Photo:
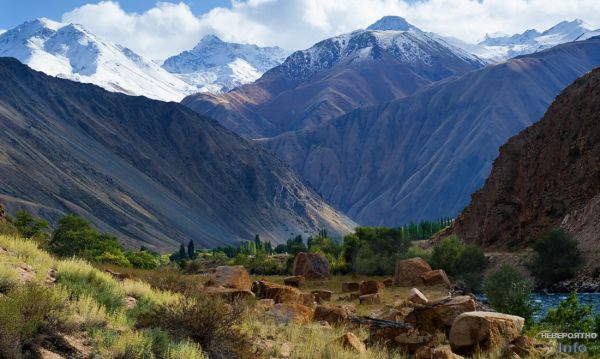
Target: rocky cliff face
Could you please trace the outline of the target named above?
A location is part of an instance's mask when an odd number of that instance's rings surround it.
[[[0,58],[0,198],[10,212],[24,206],[39,215],[52,220],[65,213],[74,212],[87,218],[102,230],[116,234],[130,246],[138,247],[141,242],[157,249],[173,249],[191,239],[204,246],[236,242],[259,234],[264,240],[283,241],[293,234],[313,233],[322,228],[341,234],[351,230],[354,223],[328,205],[313,191],[306,187],[296,174],[280,161],[256,145],[242,139],[212,120],[198,115],[184,106],[108,92],[94,85],[82,84],[47,76],[33,70],[13,59]]]
[[[587,257],[597,257],[600,243],[600,143],[600,69],[596,69],[576,81],[559,95],[540,121],[509,140],[500,150],[500,154],[494,162],[492,171],[483,188],[474,194],[471,202],[455,222],[454,230],[463,240],[489,248],[504,248],[510,246],[525,246],[545,231],[562,226],[574,234]]]

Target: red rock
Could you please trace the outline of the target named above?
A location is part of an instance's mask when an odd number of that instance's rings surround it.
[[[381,303],[381,299],[379,293],[375,293],[377,294],[369,294],[361,295],[359,298],[360,305],[361,304],[377,304]]]
[[[432,270],[428,263],[422,259],[417,257],[412,259],[401,260],[396,263],[394,282],[394,285],[399,286],[410,286],[419,285],[423,284],[423,280],[421,276],[425,273]]]
[[[410,292],[409,293],[408,301],[419,304],[427,304],[428,300],[426,296],[419,290],[416,288],[412,288]]]
[[[511,342],[521,335],[524,323],[524,318],[506,314],[490,312],[467,312],[458,316],[453,323],[449,335],[449,339],[452,351],[461,354],[471,354],[477,347],[486,352],[494,353],[504,352],[508,347]]]
[[[364,281],[360,283],[359,288],[359,294],[361,295],[370,294],[374,294],[379,293],[384,291],[385,285],[381,282],[373,280],[368,280],[370,281]]]
[[[278,303],[273,306],[267,313],[268,317],[278,322],[285,323],[307,324],[312,320],[313,314],[313,310],[310,308],[300,304],[286,303]]]
[[[284,279],[284,284],[290,286],[298,288],[304,286],[305,282],[305,277],[300,275],[298,276],[294,276],[288,277]]]
[[[216,287],[233,288],[243,290],[250,291],[252,283],[246,269],[242,266],[219,266],[213,272],[210,279],[205,286]]]
[[[366,348],[364,343],[354,334],[351,332],[349,332],[344,335],[337,340],[344,346],[344,347],[349,348],[358,353],[362,353],[366,352]]]
[[[351,323],[350,319],[356,316],[356,310],[351,306],[347,305],[339,306],[340,305],[322,304],[324,305],[319,305],[315,308],[314,317],[314,321],[325,321],[331,325],[342,324],[347,324]]]
[[[277,303],[293,303],[302,304],[304,300],[302,293],[296,288],[277,284],[265,281],[257,281],[252,284],[252,290],[256,295],[257,298],[266,299],[273,299]]]
[[[233,301],[243,299],[253,298],[254,294],[248,290],[243,290],[234,288],[214,287],[204,287],[203,292],[210,296],[219,297],[229,301]]]
[[[332,292],[328,290],[314,290],[310,293],[313,294],[316,302],[319,303],[327,301],[330,301],[332,296]]]
[[[450,286],[450,282],[444,270],[439,269],[437,270],[433,270],[422,274],[421,278],[422,278],[424,284],[429,286],[440,285],[444,285],[448,287]]]
[[[360,283],[356,282],[343,282],[342,285],[342,292],[355,292],[359,291]]]
[[[314,253],[308,253],[302,252],[295,255],[292,271],[294,276],[302,275],[307,279],[321,279],[330,278],[330,267],[326,258],[320,254]]]

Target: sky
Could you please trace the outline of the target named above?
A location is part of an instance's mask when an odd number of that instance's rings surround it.
[[[214,34],[226,41],[257,44],[263,46],[279,46],[289,50],[304,49],[323,39],[367,26],[385,15],[402,16],[419,28],[446,36],[453,36],[468,42],[474,42],[483,38],[486,33],[501,33],[512,34],[533,28],[544,30],[563,20],[583,19],[593,29],[600,28],[600,0],[563,0],[559,1],[541,0],[201,0],[173,1],[122,0],[117,1],[63,0],[0,0],[0,29],[9,29],[27,20],[44,17],[57,21],[79,23],[95,34],[125,46],[149,58],[160,60],[191,48],[205,35]]]

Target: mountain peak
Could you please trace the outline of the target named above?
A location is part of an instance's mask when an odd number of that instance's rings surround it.
[[[409,23],[403,18],[399,16],[385,16],[380,19],[368,27],[367,30],[374,30],[389,31],[387,30],[396,31],[407,31],[417,29],[417,28]]]
[[[217,36],[213,34],[209,34],[202,37],[203,38],[199,41],[198,45],[217,44],[221,44],[225,42],[222,40]]]
[[[47,18],[41,17],[43,18],[39,18],[32,21],[25,22],[23,25],[30,24],[37,24],[41,26],[55,31],[58,30],[66,25],[66,24],[54,21]]]

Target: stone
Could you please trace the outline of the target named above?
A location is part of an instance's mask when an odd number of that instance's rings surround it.
[[[425,273],[432,270],[428,263],[418,257],[404,260],[399,260],[396,264],[394,281],[394,285],[399,286],[412,286],[419,285],[423,284],[423,280],[421,276]]]
[[[393,279],[391,278],[387,278],[382,281],[382,283],[383,283],[385,287],[391,287],[393,284]]]
[[[381,303],[381,299],[379,293],[374,293],[376,294],[370,294],[360,295],[359,300],[360,304],[379,304]]]
[[[421,332],[417,329],[410,329],[401,333],[393,339],[394,341],[407,349],[412,352],[423,346],[425,346],[432,341],[432,337],[429,333]]]
[[[440,269],[436,269],[438,270],[434,270],[427,272],[423,273],[421,276],[424,284],[428,286],[441,285],[448,287],[450,286],[450,282],[444,270]]]
[[[342,292],[355,292],[359,291],[360,283],[356,282],[343,282],[342,285]]]
[[[302,293],[297,288],[273,283],[260,280],[262,281],[257,281],[252,284],[252,292],[254,292],[257,298],[264,299],[273,299],[277,303],[291,303],[304,304],[304,299]]]
[[[452,352],[450,346],[431,347],[427,346],[423,346],[416,350],[414,359],[463,359],[463,357]]]
[[[328,290],[314,290],[310,293],[313,294],[316,302],[319,303],[330,301],[332,296],[332,292]]]
[[[218,287],[231,288],[250,291],[252,283],[247,271],[243,266],[239,265],[240,266],[219,266],[213,271],[210,280],[205,284],[210,287]]]
[[[349,305],[338,305],[325,304],[321,305],[317,305],[314,312],[314,321],[324,321],[332,325],[341,324],[346,324],[351,323],[351,318],[356,317],[356,312],[355,308]]]
[[[425,304],[429,303],[427,298],[420,290],[416,288],[412,288],[410,292],[409,291],[408,301],[419,304]]]
[[[423,306],[417,306],[406,316],[406,321],[415,327],[430,333],[434,333],[437,331],[445,332],[451,327],[454,320],[461,314],[467,312],[475,311],[476,307],[475,301],[469,296],[458,296],[451,298],[447,298],[437,301],[432,301]]]
[[[290,342],[285,342],[280,346],[279,353],[282,358],[288,358],[291,356],[292,346]]]
[[[210,296],[218,297],[231,302],[238,300],[242,300],[252,298],[254,298],[254,293],[248,290],[243,290],[234,288],[216,287],[204,287],[203,292]]]
[[[137,305],[137,299],[131,296],[126,296],[124,300],[126,309],[130,310],[131,309],[135,308]]]
[[[504,352],[508,347],[511,342],[521,335],[524,323],[524,318],[507,314],[488,312],[467,312],[458,316],[453,323],[450,331],[449,338],[450,344],[453,352],[461,354],[471,354],[477,346],[482,350],[489,353],[497,353]]]
[[[385,285],[381,282],[373,280],[367,280],[369,281],[364,281],[360,283],[359,288],[359,294],[361,295],[370,294],[374,294],[379,293],[384,291]]]
[[[309,307],[313,307],[315,304],[315,296],[311,293],[301,293],[302,304]]]
[[[301,275],[310,280],[313,279],[323,279],[330,278],[330,267],[326,258],[322,255],[315,253],[311,253],[301,252],[296,255],[293,262],[292,273],[295,276]]]
[[[313,314],[313,310],[306,306],[300,304],[286,303],[277,303],[266,313],[268,317],[277,322],[282,323],[287,323],[306,324],[312,321]]]
[[[260,312],[264,312],[269,310],[275,305],[275,301],[272,299],[260,299],[256,302],[255,307],[255,309]]]
[[[354,351],[358,353],[365,353],[366,351],[366,347],[364,343],[353,333],[352,332],[348,332],[338,339],[338,342],[342,344],[341,345]]]
[[[305,283],[305,277],[301,275],[297,275],[299,276],[293,276],[285,278],[284,279],[284,284],[290,286],[294,287],[299,288],[303,287]]]

